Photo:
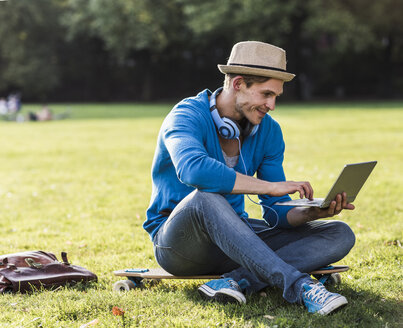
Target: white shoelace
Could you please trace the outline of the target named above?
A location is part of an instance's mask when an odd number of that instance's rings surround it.
[[[326,299],[331,295],[328,294],[330,294],[322,284],[312,284],[309,286],[313,287],[308,291],[306,293],[306,297],[311,300],[320,304],[323,304]]]
[[[228,282],[232,288],[236,289],[238,292],[240,289],[240,288],[238,284],[239,283],[237,283],[233,280],[229,280]]]

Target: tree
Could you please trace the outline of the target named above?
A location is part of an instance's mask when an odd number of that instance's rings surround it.
[[[43,100],[47,97],[60,100],[107,100],[114,99],[137,100],[175,99],[206,87],[215,88],[223,77],[216,68],[217,64],[226,62],[233,44],[243,40],[257,40],[271,43],[287,49],[288,70],[297,74],[297,78],[287,87],[287,94],[302,99],[315,95],[331,96],[334,89],[347,90],[350,95],[380,94],[393,97],[403,86],[403,25],[399,15],[403,10],[403,2],[399,0],[384,0],[376,2],[357,0],[173,0],[14,0],[0,3],[0,93],[18,89],[24,92],[24,97]]]
[[[58,61],[58,44],[63,33],[58,21],[60,9],[56,1],[39,0],[35,1],[25,0],[0,2],[0,73],[1,77],[0,84],[0,90],[6,91],[12,89],[21,91],[28,96],[34,95],[43,97],[60,83],[60,69]]]
[[[312,7],[313,11],[307,23],[307,30],[309,34],[316,37],[317,46],[316,52],[318,56],[327,60],[315,61],[321,69],[316,70],[318,74],[326,77],[336,79],[354,89],[351,92],[357,94],[362,93],[366,95],[377,92],[385,96],[390,96],[394,93],[393,89],[397,90],[399,81],[403,67],[403,23],[399,14],[403,11],[403,2],[399,0],[387,0],[372,2],[361,0],[341,0],[335,1],[315,0]],[[329,85],[329,81],[323,80],[317,84]],[[331,75],[326,73],[326,69],[335,73]],[[400,90],[403,86],[403,80],[400,78]]]
[[[195,36],[193,40],[201,44],[206,44],[206,48],[215,49],[220,58],[214,58],[220,62],[225,62],[234,43],[245,40],[256,40],[271,43],[286,49],[289,63],[288,69],[298,75],[304,74],[304,58],[306,54],[304,48],[309,40],[304,30],[304,23],[309,17],[310,12],[311,0],[302,1],[296,0],[285,1],[281,0],[224,0],[220,1],[210,0],[203,1],[191,0],[178,0],[183,6],[188,24]],[[293,91],[299,98],[303,97],[300,84],[301,80],[297,78],[292,85]]]
[[[305,87],[308,83],[312,85],[315,92],[329,95],[335,89],[349,89],[351,94],[374,93],[379,89],[376,84],[381,84],[381,90],[391,90],[392,82],[398,83],[397,67],[401,70],[403,54],[403,24],[399,14],[403,11],[403,2],[398,0],[389,0],[373,2],[362,0],[303,0],[224,0],[220,1],[208,0],[201,2],[197,0],[178,0],[183,6],[188,25],[195,36],[193,40],[200,43],[206,43],[210,49],[218,47],[222,57],[229,53],[231,44],[243,40],[259,40],[279,45],[287,50],[289,70],[297,74],[297,78],[291,85],[297,98],[310,97]],[[378,83],[369,83],[374,80]]]
[[[142,78],[142,99],[147,100],[151,99],[154,80],[157,75],[156,68],[169,65],[169,61],[178,56],[182,48],[183,41],[186,37],[186,30],[182,23],[182,10],[175,0],[156,0],[152,1],[144,0],[67,0],[67,6],[68,10],[64,15],[63,21],[69,32],[70,39],[82,34],[88,34],[103,41],[107,50],[111,52],[119,62],[120,66],[134,67],[136,73]]]

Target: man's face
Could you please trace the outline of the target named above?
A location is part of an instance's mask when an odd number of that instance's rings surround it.
[[[239,89],[236,95],[235,109],[240,118],[246,117],[253,125],[260,124],[267,112],[275,109],[276,98],[282,94],[284,81],[273,78],[263,83],[254,83],[248,88],[243,80],[240,82]]]

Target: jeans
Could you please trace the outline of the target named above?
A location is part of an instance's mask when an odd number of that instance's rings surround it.
[[[302,284],[312,282],[308,272],[338,261],[348,254],[355,242],[355,236],[347,224],[339,221],[312,221],[291,229],[280,229],[267,230],[268,226],[264,220],[250,219],[241,219],[222,195],[194,190],[178,204],[154,237],[154,252],[159,265],[173,275],[191,275],[216,274],[232,278],[237,281],[245,279],[250,283],[249,291],[257,291],[269,285],[282,288],[284,299],[291,303],[301,302]]]

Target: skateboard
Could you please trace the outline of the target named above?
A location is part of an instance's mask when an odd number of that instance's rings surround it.
[[[129,280],[121,280],[116,282],[113,286],[113,290],[118,291],[128,291],[131,289],[143,287],[143,279],[150,279],[154,281],[159,281],[163,279],[181,279],[204,280],[219,279],[222,275],[203,275],[181,276],[173,275],[161,268],[148,269],[146,268],[131,268],[133,269],[128,269],[113,271],[114,275],[121,277],[125,277]],[[349,266],[335,265],[332,265],[316,270],[309,273],[311,275],[322,283],[337,284],[341,282],[341,278],[340,273],[349,270]]]

